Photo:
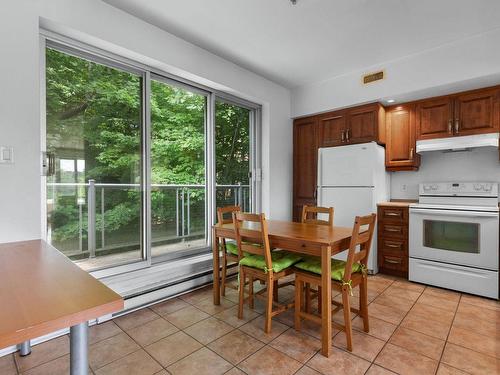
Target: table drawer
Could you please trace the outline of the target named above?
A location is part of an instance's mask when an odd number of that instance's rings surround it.
[[[382,236],[394,238],[399,238],[403,239],[408,237],[408,229],[407,225],[403,224],[398,224],[381,221],[379,225],[378,230],[379,237],[380,236]]]
[[[390,270],[403,271],[408,271],[408,264],[407,266],[408,258],[403,255],[399,256],[391,253],[380,252],[378,258],[379,268]]]
[[[378,211],[378,217],[380,221],[384,221],[402,223],[408,223],[408,209],[404,207],[379,206]]]
[[[407,241],[404,239],[395,239],[383,237],[381,237],[378,244],[378,248],[380,252],[386,252],[393,253],[401,255],[406,255],[407,253]]]

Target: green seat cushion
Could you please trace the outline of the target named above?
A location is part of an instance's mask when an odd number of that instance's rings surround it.
[[[321,276],[321,259],[318,257],[308,257],[307,259],[296,264],[295,265],[296,268],[317,274]],[[336,281],[340,282],[344,280],[344,276],[345,272],[346,262],[341,260],[333,259],[331,261],[331,278]],[[359,263],[354,263],[352,267],[352,273],[357,273],[362,271],[362,265]]]
[[[286,251],[276,251],[271,253],[272,263],[272,268],[273,272],[279,272],[301,261],[301,256],[297,254],[285,252]],[[267,272],[266,262],[264,256],[252,254],[248,255],[249,256],[245,256],[239,261],[240,266],[246,266],[263,270],[263,271]]]
[[[226,241],[226,252],[233,255],[238,256],[238,247],[236,243],[231,241]]]

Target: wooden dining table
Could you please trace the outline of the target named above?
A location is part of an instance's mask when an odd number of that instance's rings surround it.
[[[284,221],[268,220],[268,231],[271,248],[278,248],[297,253],[321,257],[322,278],[321,301],[331,301],[331,257],[349,248],[352,231],[352,228],[299,223]],[[221,225],[217,224],[212,227],[213,251],[213,270],[214,274],[213,293],[214,304],[220,305],[220,238],[235,239],[235,233],[233,224],[227,224]],[[322,354],[328,357],[331,351],[332,341],[332,318],[331,305],[327,303],[321,303],[321,320]]]
[[[124,305],[123,298],[86,272],[81,269],[56,249],[42,240],[34,240],[0,244],[0,349],[13,345],[21,344],[21,355],[28,355],[30,351],[29,340],[70,327],[70,374],[75,375],[86,375],[88,371],[88,321],[122,310]]]

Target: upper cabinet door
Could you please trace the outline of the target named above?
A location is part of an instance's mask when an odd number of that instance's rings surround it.
[[[452,99],[448,97],[425,101],[418,103],[416,111],[416,119],[417,139],[427,139],[447,137],[453,136],[453,122]]]
[[[415,125],[415,106],[411,104],[388,108],[386,112],[386,169],[391,171],[404,170],[417,170],[420,164],[420,155],[416,154]]]
[[[498,117],[499,117],[497,100],[498,90],[494,89],[487,90],[456,96],[455,103],[454,134],[459,136],[494,132],[498,131]]]
[[[385,133],[379,129],[379,123],[384,122],[383,115],[384,111],[383,107],[378,104],[369,105],[360,107],[348,111],[348,121],[346,135],[346,139],[348,143],[363,143],[373,141],[385,143]]]
[[[342,145],[346,143],[346,117],[344,111],[339,111],[337,112],[332,112],[319,116],[320,142],[321,147],[326,147],[337,146]]]
[[[317,117],[309,117],[300,119],[294,121],[293,157],[294,165],[294,204],[298,205],[302,204],[301,201],[310,201],[316,199],[317,162],[318,154],[318,143],[319,137]]]

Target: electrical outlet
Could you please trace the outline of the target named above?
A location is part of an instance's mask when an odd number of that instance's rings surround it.
[[[406,192],[407,190],[407,186],[406,184],[402,184],[400,187],[401,192]]]
[[[0,163],[9,164],[13,164],[14,160],[13,155],[13,149],[12,147],[4,146],[0,146]]]

